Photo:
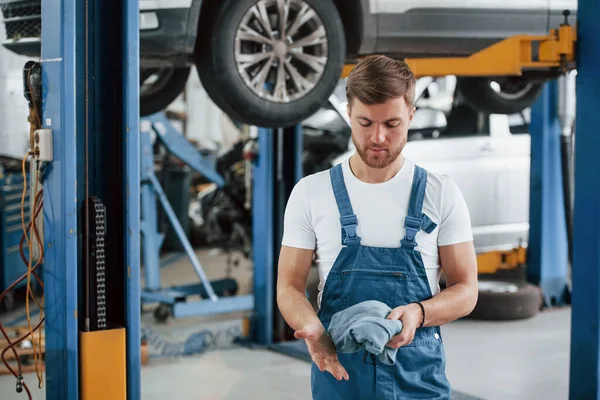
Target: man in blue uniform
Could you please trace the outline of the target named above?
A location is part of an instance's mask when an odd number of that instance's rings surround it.
[[[295,336],[305,340],[312,358],[312,393],[314,399],[408,399],[412,398],[445,399],[450,397],[451,389],[445,373],[445,357],[440,326],[469,314],[477,301],[477,269],[469,212],[460,190],[448,176],[425,171],[402,154],[407,141],[408,130],[414,114],[415,78],[406,63],[381,56],[372,56],[360,61],[349,76],[347,83],[348,111],[352,127],[352,138],[356,151],[351,157],[327,171],[305,177],[294,187],[286,208],[277,287],[277,303],[284,318],[295,331]],[[382,363],[365,351],[348,354],[339,354],[326,331],[335,313],[368,300],[383,302],[392,309],[388,317],[402,321],[402,330],[386,345],[397,350],[394,365]],[[318,313],[314,310],[304,294],[313,257],[317,264],[319,275]],[[442,268],[446,276],[447,288],[440,292],[439,279]]]

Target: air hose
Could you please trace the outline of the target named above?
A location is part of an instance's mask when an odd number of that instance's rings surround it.
[[[242,337],[242,328],[237,326],[215,331],[205,329],[190,335],[183,341],[178,342],[170,341],[158,333],[147,327],[142,327],[141,332],[142,340],[147,342],[149,346],[157,350],[162,357],[174,357],[196,355],[212,349],[224,348],[227,344],[233,344],[237,339]]]

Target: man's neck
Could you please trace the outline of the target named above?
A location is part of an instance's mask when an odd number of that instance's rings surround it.
[[[367,165],[356,152],[350,159],[349,162],[350,168],[355,177],[361,181],[367,183],[380,183],[385,182],[393,178],[403,166],[405,159],[402,154],[388,166],[384,168],[373,168]]]

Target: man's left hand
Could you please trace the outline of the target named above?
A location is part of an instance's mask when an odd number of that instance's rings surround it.
[[[392,310],[386,319],[400,320],[402,323],[402,328],[401,332],[392,338],[387,344],[388,347],[396,349],[411,343],[415,335],[416,329],[420,326],[423,316],[421,308],[418,304],[410,304],[408,305],[400,306]]]

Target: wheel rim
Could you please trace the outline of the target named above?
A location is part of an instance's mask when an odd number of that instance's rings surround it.
[[[519,289],[517,285],[509,282],[495,281],[479,281],[478,286],[480,291],[488,292],[501,293],[516,293]]]
[[[166,67],[160,68],[143,69],[140,74],[140,97],[148,97],[160,92],[170,84],[171,77],[175,74],[175,69],[171,67]]]
[[[506,81],[491,81],[490,84],[492,88],[497,94],[498,96],[503,98],[507,100],[516,100],[521,98],[531,90],[533,86],[533,82],[524,82],[520,81],[516,82]]]
[[[237,70],[245,85],[259,97],[277,103],[287,103],[303,97],[315,87],[323,75],[328,58],[328,41],[325,26],[315,10],[302,0],[259,0],[247,11],[238,27],[235,38],[235,59]]]

